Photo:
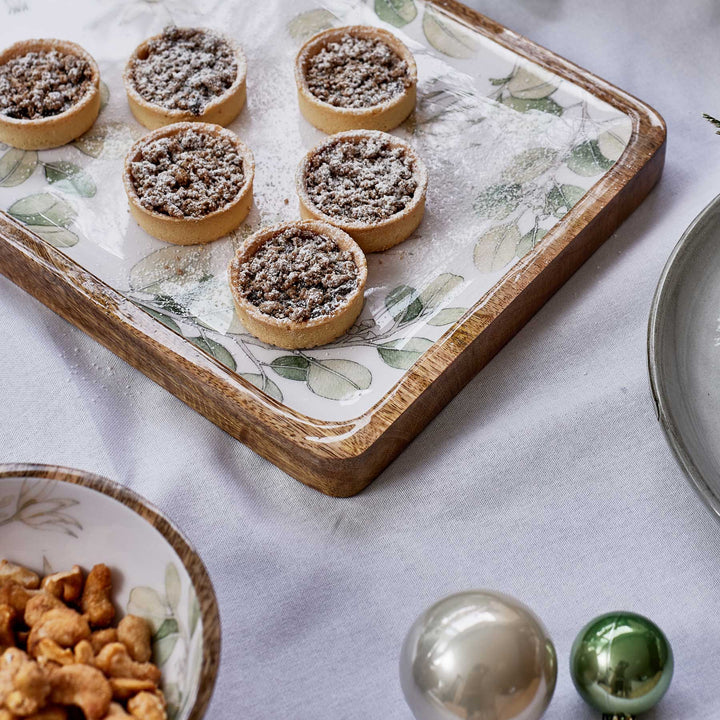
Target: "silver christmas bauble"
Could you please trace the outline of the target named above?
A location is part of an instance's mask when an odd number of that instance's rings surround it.
[[[440,600],[417,619],[408,632],[401,652],[400,667],[401,686],[407,702],[417,720],[539,720],[550,703],[556,684],[557,666],[555,649],[542,624],[532,611],[513,598],[492,591],[479,590],[459,593]]]

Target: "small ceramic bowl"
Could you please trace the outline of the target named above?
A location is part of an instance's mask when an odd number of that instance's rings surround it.
[[[168,717],[177,720],[199,720],[203,717],[213,691],[220,658],[220,623],[216,597],[205,567],[197,554],[169,520],[135,493],[107,479],[81,471],[53,466],[12,464],[0,466],[0,556],[44,574],[69,569],[76,563],[87,571],[96,563],[105,563],[111,568],[113,579],[113,599],[120,616],[129,613],[146,617],[153,629],[153,660],[162,670],[164,691],[168,704]]]

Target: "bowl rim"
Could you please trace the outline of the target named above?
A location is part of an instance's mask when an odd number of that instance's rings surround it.
[[[105,477],[82,470],[55,465],[22,463],[0,463],[0,481],[13,478],[31,478],[55,480],[82,486],[103,494],[123,504],[155,528],[167,541],[175,551],[190,577],[200,605],[203,637],[203,660],[197,688],[197,696],[188,716],[188,720],[202,720],[213,693],[219,668],[221,644],[219,607],[213,586],[206,568],[198,553],[174,523],[152,504],[134,491]]]

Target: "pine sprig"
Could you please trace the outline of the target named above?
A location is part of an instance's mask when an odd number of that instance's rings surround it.
[[[716,134],[720,135],[720,120],[716,119],[715,117],[711,116],[708,114],[703,114],[703,117],[710,122],[713,126],[717,128],[716,133]]]

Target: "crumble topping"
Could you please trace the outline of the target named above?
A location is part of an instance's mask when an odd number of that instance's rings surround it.
[[[24,55],[13,58],[0,66],[0,113],[10,118],[30,120],[58,115],[68,110],[79,101],[91,89],[93,78],[93,71],[90,64],[83,58],[53,50],[28,52]]]
[[[306,82],[311,93],[320,100],[337,107],[350,108],[364,108],[379,105],[403,93],[410,83],[407,64],[392,48],[380,40],[360,37],[347,34],[338,42],[332,42],[309,59],[305,70]]]
[[[350,252],[340,248],[335,240],[303,228],[288,228],[265,242],[250,259],[240,266],[239,279],[241,295],[265,314],[276,318],[302,322],[330,314],[345,303],[348,296],[356,290],[358,285],[358,269]]]
[[[177,218],[199,218],[222,208],[236,197],[245,180],[242,158],[233,142],[225,137],[191,128],[151,141],[141,148],[137,159],[130,163],[130,176],[140,202],[145,208]]]
[[[310,157],[305,174],[305,185],[309,198],[318,209],[327,215],[354,222],[373,223],[386,219],[403,210],[411,202],[418,185],[412,160],[401,146],[392,144],[387,138],[339,139],[328,143]]]
[[[209,30],[187,28],[165,27],[161,36],[149,42],[147,58],[133,58],[130,70],[130,76],[138,93],[146,100],[170,110],[183,110],[195,115],[201,115],[206,105],[229,89],[237,78],[238,68],[233,48],[222,38]]]

